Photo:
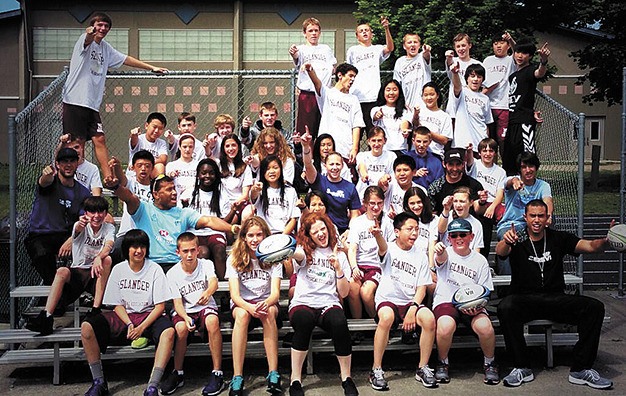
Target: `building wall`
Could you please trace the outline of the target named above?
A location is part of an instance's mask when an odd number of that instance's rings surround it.
[[[20,66],[19,62],[20,56],[19,40],[20,30],[20,17],[12,17],[0,20],[0,48],[2,48],[2,55],[0,58],[0,142],[8,142],[8,116],[16,114],[23,106],[23,102],[21,99],[19,74]],[[7,145],[3,144],[0,150],[0,164],[8,164],[8,156]]]

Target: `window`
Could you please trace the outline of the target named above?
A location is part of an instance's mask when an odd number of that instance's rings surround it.
[[[140,29],[139,34],[139,52],[141,60],[150,61],[233,61],[233,30],[194,30],[188,29],[182,30]]]
[[[347,49],[358,44],[358,41],[356,37],[355,30],[353,29],[351,30],[345,30],[344,32],[345,46],[347,52]]]
[[[75,44],[81,34],[85,32],[85,29],[67,28],[41,28],[37,27],[33,29],[33,55],[35,61],[56,60],[67,61],[71,59],[71,55]],[[108,33],[105,40],[115,48],[123,53],[128,53],[128,29],[115,28]]]
[[[301,31],[285,30],[251,30],[243,30],[243,59],[245,62],[258,61],[291,61],[292,59],[288,51],[289,47],[293,44],[299,44],[303,43],[303,36]],[[331,31],[323,30],[320,39],[320,43],[328,45],[334,52],[335,46],[335,32]]]
[[[601,120],[597,119],[592,119],[591,118],[589,128],[590,126],[590,133],[589,137],[590,141],[599,141],[600,139],[601,124]]]

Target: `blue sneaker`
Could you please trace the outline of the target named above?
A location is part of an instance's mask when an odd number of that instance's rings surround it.
[[[605,378],[601,377],[597,371],[592,369],[586,369],[578,372],[574,372],[570,371],[569,376],[569,382],[575,384],[583,385],[587,385],[593,388],[598,389],[608,389],[613,386],[613,382]]]
[[[222,391],[224,386],[223,373],[220,372],[218,373],[214,371],[210,374],[208,382],[202,390],[202,396],[211,396],[218,395]]]
[[[531,369],[527,368],[514,368],[503,380],[504,386],[511,387],[518,387],[523,383],[530,382],[534,380],[534,375]]]
[[[102,396],[109,395],[108,385],[105,379],[103,378],[96,378],[98,379],[94,379],[91,386],[85,394],[85,396]]]
[[[238,375],[233,377],[230,383],[230,385],[229,396],[242,396],[243,394],[244,380],[242,376]]]
[[[144,391],[143,396],[158,396],[159,394],[158,388],[154,386],[150,386]]]
[[[281,383],[281,379],[280,375],[278,371],[274,370],[275,371],[270,371],[267,377],[266,376],[267,383],[267,387],[266,391],[271,394],[281,394],[282,392]]]

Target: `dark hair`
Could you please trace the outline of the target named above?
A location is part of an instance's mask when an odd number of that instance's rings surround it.
[[[422,88],[422,93],[423,95],[425,89],[430,87],[434,89],[437,95],[438,95],[437,102],[438,107],[441,107],[443,99],[442,96],[441,91],[437,84],[434,82],[430,81],[430,82],[425,83]]]
[[[201,203],[199,198],[200,182],[200,171],[203,166],[209,166],[213,171],[215,175],[215,179],[213,183],[209,188],[209,192],[212,192],[211,200],[209,204],[209,208],[217,217],[221,217],[220,205],[221,175],[220,170],[216,162],[210,158],[203,158],[198,164],[196,168],[196,177],[192,194],[189,206],[199,212],[201,208]]]
[[[183,112],[179,114],[178,119],[178,124],[179,124],[184,120],[190,121],[191,122],[196,123],[196,116],[191,113],[187,112]]]
[[[472,64],[467,67],[467,68],[465,72],[464,77],[466,81],[473,74],[475,74],[482,77],[484,81],[486,73],[486,71],[484,67],[480,64]]]
[[[165,116],[162,113],[158,112],[154,112],[149,114],[146,120],[146,123],[150,123],[151,121],[156,119],[162,123],[164,127],[167,125],[167,120]]]
[[[414,196],[418,196],[422,201],[423,207],[422,211],[419,217],[422,223],[427,224],[431,222],[434,218],[431,201],[427,194],[419,187],[413,186],[408,189],[405,193],[403,200],[403,209],[408,212],[412,212],[409,207],[409,202],[410,198]]]
[[[309,208],[312,197],[314,196],[318,197],[327,208],[328,208],[328,200],[327,195],[318,190],[311,190],[311,191],[307,193],[304,199],[304,201],[307,207]]]
[[[321,142],[326,139],[330,139],[333,144],[333,148],[331,152],[335,152],[335,146],[336,146],[334,138],[330,134],[324,133],[317,136],[314,143],[312,157],[313,155],[313,164],[317,172],[321,174],[321,165],[322,161],[320,151]]]
[[[107,212],[109,207],[108,201],[104,197],[100,196],[89,196],[84,199],[82,205],[84,210],[90,212]]]
[[[372,196],[376,196],[384,201],[385,199],[385,195],[384,191],[380,187],[376,185],[372,185],[367,187],[364,192],[363,199],[363,203],[368,202]],[[383,215],[384,215],[382,210],[377,219],[380,224],[382,221]]]
[[[354,66],[348,63],[342,63],[338,65],[337,64],[335,71],[335,76],[338,80],[339,78],[339,74],[342,74],[342,76],[346,75],[349,71],[352,71],[358,74],[358,69]]]
[[[396,215],[393,221],[394,230],[395,229],[399,229],[405,224],[407,220],[412,219],[416,221],[419,225],[419,219],[414,213],[405,211],[400,213]]]
[[[393,163],[393,167],[394,171],[397,166],[402,164],[406,165],[410,167],[410,169],[414,171],[416,168],[416,163],[414,159],[410,156],[405,154],[401,154],[395,159]]]
[[[386,133],[384,129],[378,126],[374,126],[367,131],[367,136],[366,134],[367,139],[369,139],[376,136],[377,135],[382,134],[384,139],[387,139]]]
[[[129,259],[129,251],[130,247],[146,247],[146,258],[149,254],[150,241],[148,236],[143,230],[139,229],[130,229],[124,236],[122,242],[122,254],[124,259],[127,260]]]
[[[167,183],[174,183],[173,179],[166,175],[163,174],[159,175],[155,178],[151,180],[151,187],[150,191],[152,192],[159,191],[160,189],[162,184]]]
[[[525,213],[527,213],[529,208],[532,207],[543,207],[546,211],[547,214],[548,208],[548,207],[546,203],[543,200],[539,199],[533,199],[526,204],[525,209]]]
[[[283,166],[282,162],[278,156],[274,155],[270,155],[261,160],[258,174],[259,180],[263,185],[261,198],[262,202],[262,208],[264,215],[267,215],[269,204],[268,194],[267,191],[269,187],[269,184],[265,178],[265,174],[268,169],[269,165],[273,162],[277,162],[280,169],[280,175],[277,181],[280,191],[280,204],[283,205],[284,203],[285,189],[285,185],[283,171]]]
[[[417,134],[420,135],[428,135],[429,137],[431,136],[431,132],[429,128],[425,126],[421,125],[420,125],[413,130],[413,135]]]
[[[401,84],[398,80],[392,79],[387,81],[383,84],[379,90],[378,95],[375,106],[382,106],[386,105],[385,93],[385,89],[390,83],[394,83],[398,88],[398,98],[394,106],[395,110],[394,119],[399,119],[402,117],[403,113],[406,108],[406,101]]]
[[[481,140],[478,145],[478,151],[479,153],[483,150],[489,147],[490,148],[497,154],[498,152],[498,143],[492,138],[488,137]]]
[[[105,22],[109,24],[109,28],[113,27],[112,26],[112,21],[109,15],[105,13],[101,12],[95,12],[89,22],[90,26],[94,26],[96,22]]]
[[[177,239],[177,248],[179,248],[181,242],[188,242],[193,241],[195,240],[197,244],[198,239],[196,235],[191,232],[187,231],[180,234]]]
[[[529,38],[522,38],[515,44],[514,48],[514,52],[516,52],[530,55],[532,57],[535,53],[537,50],[536,46],[533,41]]]
[[[244,163],[242,153],[241,146],[241,142],[239,138],[236,134],[232,133],[223,137],[220,147],[220,151],[219,162],[221,169],[221,177],[225,178],[231,176],[237,178],[241,176],[245,171],[247,165]],[[237,153],[233,159],[234,168],[236,168],[233,175],[229,169],[229,159],[226,153],[224,148],[227,140],[233,140],[237,143],[238,149]]]
[[[154,155],[150,152],[146,150],[139,150],[133,155],[132,160],[132,164],[134,165],[137,161],[141,159],[150,161],[154,167],[155,161]]]
[[[519,154],[517,160],[518,171],[521,171],[521,167],[522,163],[523,163],[527,165],[534,165],[538,170],[541,164],[540,161],[538,157],[535,153],[529,152],[522,152],[524,153]]]

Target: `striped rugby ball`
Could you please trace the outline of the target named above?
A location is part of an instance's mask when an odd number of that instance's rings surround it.
[[[608,231],[607,238],[612,248],[619,252],[623,252],[626,251],[626,224],[617,224]]]
[[[479,309],[485,307],[489,300],[490,290],[482,285],[476,284],[468,284],[460,287],[453,295],[452,302],[455,307],[460,310],[477,308]]]
[[[273,263],[280,262],[292,256],[294,253],[296,246],[296,240],[292,236],[283,234],[275,234],[267,237],[258,245],[255,253],[257,258],[262,262]]]

